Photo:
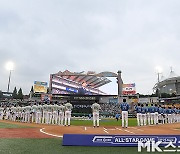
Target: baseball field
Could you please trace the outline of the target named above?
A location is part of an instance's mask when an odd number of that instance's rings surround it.
[[[137,151],[137,147],[92,147],[70,146],[62,146],[62,135],[66,133],[67,134],[71,133],[76,134],[125,134],[130,135],[130,134],[134,135],[139,134],[165,134],[163,135],[173,134],[180,135],[180,123],[172,124],[158,125],[154,126],[150,126],[136,127],[136,119],[129,119],[129,128],[125,129],[121,128],[121,121],[117,121],[113,119],[103,119],[100,123],[101,126],[98,128],[92,128],[92,120],[72,120],[70,127],[59,126],[53,125],[25,123],[16,122],[8,121],[0,121],[0,154],[9,154],[7,153],[16,154],[29,153],[38,154],[42,153],[46,154],[54,154],[58,153],[63,154],[97,154],[101,153],[106,154],[112,153],[113,154],[132,154],[140,153]],[[148,153],[144,148],[142,153]],[[158,153],[157,151],[153,153]]]

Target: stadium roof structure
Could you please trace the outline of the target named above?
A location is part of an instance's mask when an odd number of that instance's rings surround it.
[[[159,82],[158,84],[158,82],[154,85],[153,90],[155,90],[159,87],[161,87],[167,84],[180,83],[180,76],[175,73],[172,69],[172,67],[169,75],[167,78],[163,76],[161,76],[161,78]]]
[[[113,82],[106,77],[117,77],[117,74],[112,72],[103,72],[96,74],[96,73],[92,71],[88,71],[86,74],[84,71],[80,72],[71,72],[67,70],[66,70],[63,72],[59,71],[58,73],[54,74],[51,75],[59,76],[65,79],[66,79],[82,84],[84,82],[86,82],[87,85],[92,87],[94,88],[98,88],[102,86],[111,82]]]

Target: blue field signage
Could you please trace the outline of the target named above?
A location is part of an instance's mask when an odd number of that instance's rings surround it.
[[[180,135],[98,135],[72,134],[64,134],[63,139],[63,145],[66,146],[138,146],[138,143],[143,143],[141,144],[150,143],[158,143],[159,146],[166,146],[170,144],[178,147],[179,146],[180,148]]]

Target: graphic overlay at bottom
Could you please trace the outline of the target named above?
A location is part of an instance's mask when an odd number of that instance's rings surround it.
[[[147,146],[151,144],[154,144],[155,146],[166,147],[169,145],[176,147],[180,149],[180,135],[97,135],[71,134],[64,134],[63,139],[63,146],[133,146],[137,147],[142,146]]]

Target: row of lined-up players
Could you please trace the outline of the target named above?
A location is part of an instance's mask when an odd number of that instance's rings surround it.
[[[146,124],[151,125],[161,123],[163,124],[168,123],[173,123],[180,122],[180,108],[174,107],[176,106],[171,107],[167,107],[155,104],[151,104],[149,107],[149,104],[137,104],[139,105],[135,106],[135,110],[137,114],[137,125],[139,126],[148,125]]]
[[[0,120],[4,119],[7,120],[18,121],[30,123],[30,122],[41,123],[52,124],[63,125],[67,126],[66,125],[70,126],[70,121],[72,108],[73,108],[71,103],[67,102],[67,103],[63,105],[59,105],[55,103],[53,104],[38,104],[38,103],[33,105],[33,104],[26,106],[15,106],[17,105],[11,106],[1,106],[0,109]]]

